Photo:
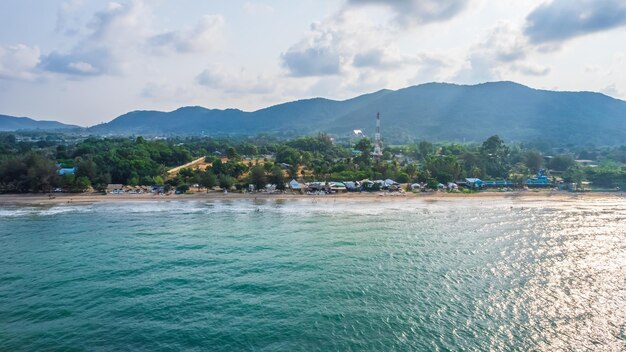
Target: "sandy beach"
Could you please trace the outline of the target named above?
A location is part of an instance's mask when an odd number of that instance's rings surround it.
[[[351,201],[401,201],[421,199],[426,200],[461,200],[478,199],[482,200],[497,199],[542,200],[561,201],[580,199],[620,198],[626,199],[626,194],[622,192],[613,192],[577,193],[561,191],[542,191],[538,192],[528,191],[499,192],[495,191],[469,194],[438,192],[410,193],[402,194],[394,193],[350,193],[331,195],[309,195],[285,193],[279,194],[257,193],[222,193],[218,192],[206,193],[201,192],[179,195],[127,194],[122,195],[112,194],[106,195],[99,193],[65,194],[16,194],[0,195],[0,204],[13,205],[49,205],[69,203],[86,204],[104,202],[152,202],[181,201],[226,200],[244,199],[243,200],[265,199],[269,200],[274,199],[286,200],[291,199],[329,200],[338,201],[342,200]]]

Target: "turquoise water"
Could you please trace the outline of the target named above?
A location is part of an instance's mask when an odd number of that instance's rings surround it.
[[[166,351],[183,350],[240,351],[302,351],[589,350],[624,351],[626,343],[626,200],[614,198],[546,202],[510,200],[399,201],[334,201],[330,200],[107,203],[88,205],[65,204],[49,207],[18,207],[0,204],[0,351]]]

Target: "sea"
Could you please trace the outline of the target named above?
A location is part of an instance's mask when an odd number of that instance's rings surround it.
[[[387,200],[340,200],[318,197],[293,200],[252,199],[201,201],[121,202],[27,206],[0,204],[0,351],[626,351],[626,199],[615,197],[600,198],[580,197],[553,199],[482,198]]]

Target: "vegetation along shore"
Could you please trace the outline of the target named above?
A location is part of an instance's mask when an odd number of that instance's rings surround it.
[[[499,136],[493,136],[480,143],[433,143],[426,141],[381,147],[381,141],[360,136],[338,139],[325,134],[284,139],[266,136],[231,138],[188,137],[184,138],[118,138],[84,137],[54,133],[33,132],[29,133],[4,133],[0,135],[0,192],[7,194],[39,194],[49,201],[56,199],[101,199],[93,193],[110,194],[106,199],[151,199],[165,199],[177,195],[192,197],[256,197],[266,194],[291,198],[296,194],[306,195],[367,194],[374,196],[436,193],[441,194],[474,194],[482,192],[506,192],[550,194],[555,191],[620,192],[626,185],[626,147],[555,147],[545,143],[524,143],[506,144]],[[2,197],[3,201],[22,198]]]

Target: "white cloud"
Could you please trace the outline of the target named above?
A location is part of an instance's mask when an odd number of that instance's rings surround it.
[[[221,15],[205,15],[195,27],[191,29],[173,31],[156,35],[150,39],[150,44],[156,47],[167,47],[181,53],[198,52],[204,52],[213,49],[219,45],[223,34],[222,32],[225,21]]]
[[[147,56],[153,55],[156,50],[165,53],[187,53],[206,52],[219,45],[225,20],[219,15],[206,15],[201,18],[197,25],[191,28],[160,33],[155,28],[152,22],[152,11],[150,5],[143,0],[130,0],[124,3],[110,2],[104,10],[96,12],[88,23],[86,35],[68,50],[56,50],[42,56],[40,66],[45,71],[74,76],[120,75],[127,73],[132,65],[141,65]],[[66,10],[62,7],[61,13]]]
[[[391,47],[385,48],[375,48],[369,49],[363,52],[355,53],[353,61],[353,65],[356,67],[369,67],[386,70],[392,70],[401,68],[409,64],[417,64],[420,60],[416,57],[411,57],[401,54],[397,48]]]
[[[531,63],[519,63],[511,66],[511,70],[520,72],[525,75],[530,76],[544,76],[550,73],[552,71],[549,67],[537,64]]]
[[[293,76],[314,76],[335,75],[341,73],[341,68],[342,56],[331,46],[325,46],[307,47],[300,49],[292,47],[287,52],[282,55],[282,60]]]
[[[39,47],[31,47],[21,44],[13,46],[5,47],[0,46],[0,79],[9,79],[32,80],[36,78],[35,70],[39,62],[40,52]]]
[[[337,13],[323,21],[314,23],[301,41],[291,47],[281,55],[282,63],[291,75],[297,77],[325,76],[345,74],[347,69],[354,61],[357,54],[361,55],[357,60],[358,64],[371,64],[372,57],[366,57],[369,50],[384,48],[389,39],[390,34],[388,30],[370,22],[369,13],[362,11],[345,10]]]
[[[463,82],[470,83],[482,82],[497,79],[506,79],[509,74],[517,72],[529,76],[544,76],[550,73],[550,68],[530,61],[527,56],[535,50],[535,47],[529,43],[520,30],[510,23],[506,22],[500,22],[490,30],[484,39],[470,48],[466,65],[459,72],[456,78]]]
[[[90,76],[108,74],[120,74],[124,69],[132,53],[136,52],[148,30],[146,19],[147,15],[147,8],[142,0],[132,0],[123,5],[113,2],[109,3],[106,9],[95,13],[88,26],[90,33],[81,40],[68,51],[54,51],[41,57],[41,68],[47,71],[63,74],[78,76]]]
[[[72,62],[68,64],[68,68],[77,72],[81,72],[85,74],[92,74],[97,73],[97,69],[90,64],[85,62]]]
[[[187,86],[180,86],[169,80],[162,79],[159,80],[148,82],[141,91],[141,96],[152,100],[162,102],[164,101],[177,103],[176,102],[193,100],[196,96],[192,90]]]
[[[203,70],[196,78],[196,82],[200,85],[208,89],[216,90],[228,94],[268,94],[275,91],[275,86],[271,83],[273,81],[260,75],[253,77],[249,76],[245,69],[234,72],[217,65],[215,65],[210,68]]]
[[[407,36],[421,29],[417,25],[449,20],[463,12],[471,0],[446,0],[442,1],[426,0],[400,0],[396,1],[368,0],[349,0],[343,8],[323,21],[314,23],[301,41],[292,46],[280,56],[282,63],[292,77],[314,77],[339,76],[343,78],[343,87],[370,86],[362,81],[366,74],[369,82],[406,82],[413,78],[439,75],[441,70],[450,66],[449,60],[434,59],[435,55],[403,51],[396,43],[399,36]],[[383,78],[383,74],[394,77]]]
[[[448,20],[461,13],[467,6],[470,0],[396,0],[392,1],[382,0],[349,0],[347,4],[359,6],[372,5],[386,7],[392,10],[395,14],[394,22],[406,27],[425,23],[444,21]]]
[[[592,33],[609,30],[621,26],[626,26],[626,3],[622,0],[552,0],[544,3],[535,9],[527,16],[525,33],[532,43],[536,44],[560,42]]]
[[[334,75],[340,73],[341,69],[342,55],[339,51],[342,49],[338,31],[330,24],[321,24],[317,23],[312,25],[310,31],[303,40],[289,48],[286,52],[281,55],[283,66],[288,69],[291,75],[298,77]]]

